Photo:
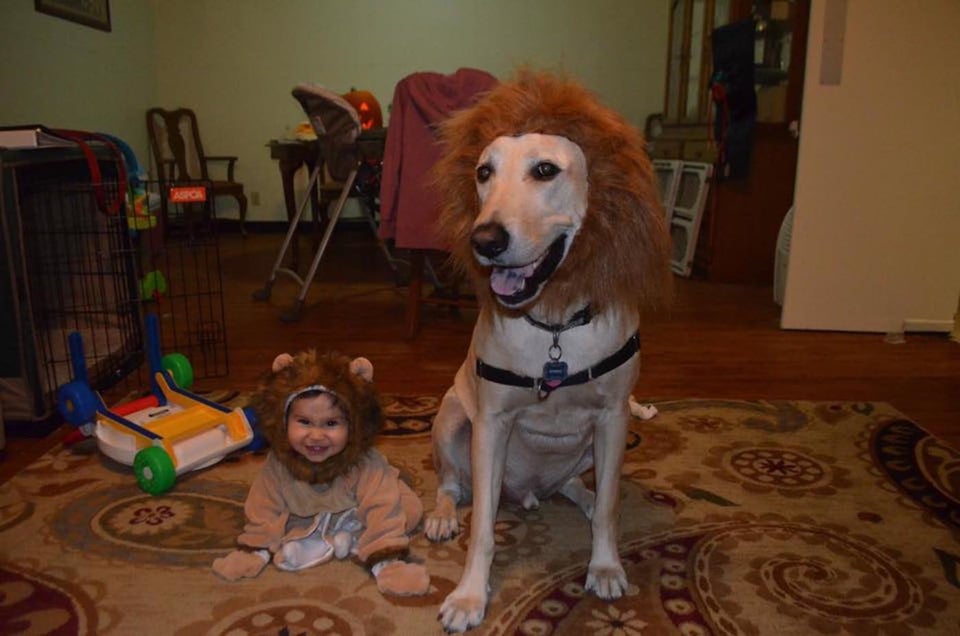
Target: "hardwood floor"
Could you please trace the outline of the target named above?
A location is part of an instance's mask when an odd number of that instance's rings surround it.
[[[640,401],[690,397],[889,402],[928,430],[960,449],[960,346],[942,335],[908,335],[905,344],[887,344],[879,334],[782,331],[778,326],[779,312],[769,287],[725,285],[678,279],[675,305],[669,313],[651,318],[643,328],[643,372],[634,393]],[[383,393],[440,395],[449,385],[465,353],[476,312],[468,309],[456,314],[443,307],[424,306],[420,334],[413,340],[404,339],[405,288],[396,287],[393,274],[366,229],[346,226],[337,229],[307,298],[308,305],[299,324],[283,324],[278,318],[300,291],[291,279],[279,278],[268,303],[253,303],[251,293],[265,283],[283,236],[277,234],[223,235],[220,243],[229,348],[229,376],[199,381],[195,388],[253,388],[277,353],[315,347],[371,358],[379,388]],[[8,438],[0,473],[2,483],[63,437],[64,428],[42,439]],[[301,240],[301,261],[310,261],[311,249]]]

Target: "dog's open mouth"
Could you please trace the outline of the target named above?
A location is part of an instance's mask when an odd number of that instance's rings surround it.
[[[534,261],[526,265],[514,267],[500,267],[494,266],[490,275],[490,287],[499,301],[509,307],[519,306],[536,295],[544,284],[556,270],[563,258],[566,239],[565,234],[558,237],[543,254]]]

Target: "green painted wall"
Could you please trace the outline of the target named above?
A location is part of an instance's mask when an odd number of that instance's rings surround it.
[[[147,152],[147,138],[144,115],[146,109],[156,101],[156,58],[154,42],[154,13],[148,0],[114,0],[110,3],[112,32],[105,32],[34,11],[34,0],[0,0],[0,125],[39,123],[50,126],[109,132],[127,140],[144,160]]]
[[[448,73],[464,66],[482,68],[503,79],[519,64],[563,71],[577,78],[641,128],[646,115],[662,109],[667,39],[668,0],[111,0],[113,32],[106,33],[34,12],[33,0],[1,0],[0,15],[0,124],[32,122],[109,131],[129,140],[147,163],[144,111],[152,105],[191,107],[197,112],[207,153],[239,155],[237,175],[250,192],[260,193],[261,205],[249,209],[250,220],[285,220],[279,174],[265,144],[305,119],[289,91],[298,82],[311,81],[344,92],[353,86],[372,90],[386,109],[397,81],[412,72],[426,70]],[[235,216],[233,202],[225,198],[217,204],[223,217]]]

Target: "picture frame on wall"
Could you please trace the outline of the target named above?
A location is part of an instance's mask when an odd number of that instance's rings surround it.
[[[36,11],[57,17],[107,32],[111,32],[111,25],[109,5],[109,0],[35,0],[35,7]]]

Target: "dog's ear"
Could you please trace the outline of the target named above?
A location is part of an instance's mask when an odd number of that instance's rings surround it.
[[[293,357],[288,353],[282,353],[275,358],[272,364],[272,370],[274,374],[280,371],[284,368],[290,365],[293,361]]]
[[[358,357],[351,362],[349,366],[350,372],[369,382],[373,382],[373,365],[369,360],[363,357]]]

